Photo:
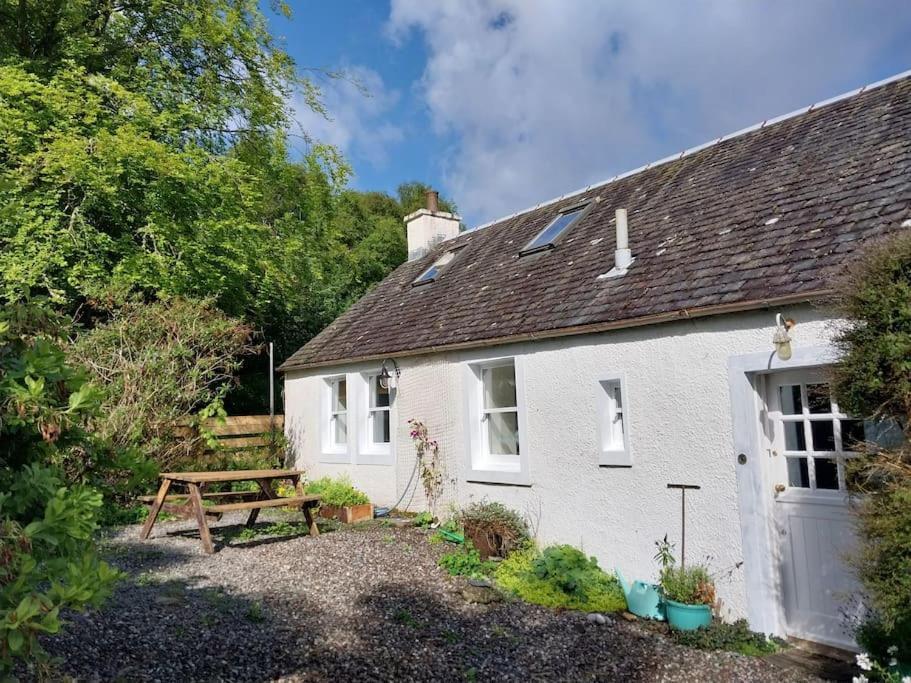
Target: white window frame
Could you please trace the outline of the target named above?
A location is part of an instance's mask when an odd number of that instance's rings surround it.
[[[465,364],[464,381],[466,432],[469,444],[466,455],[466,481],[501,484],[530,485],[526,410],[525,405],[525,394],[524,359],[520,356],[511,356],[472,361]],[[489,443],[485,416],[495,412],[511,412],[510,409],[485,409],[483,398],[483,370],[511,364],[514,368],[516,383],[516,404],[519,454],[515,456],[493,454],[489,453]]]
[[[630,425],[629,412],[630,401],[624,374],[610,374],[602,377],[597,384],[596,406],[598,411],[599,439],[599,465],[607,467],[632,467],[632,455],[630,445]],[[615,396],[619,390],[620,404],[618,407]]]
[[[372,406],[373,400],[373,381],[381,374],[381,369],[373,369],[359,374],[359,395],[358,404],[360,408],[357,420],[359,435],[359,446],[356,460],[358,464],[367,464],[390,465],[394,464],[393,449],[393,444],[395,440],[395,389],[390,390],[390,404],[388,408]],[[378,443],[373,441],[373,414],[378,412],[388,412],[390,424],[390,441],[386,443]]]
[[[352,385],[351,378],[344,374],[323,377],[323,391],[321,424],[322,438],[322,451],[320,461],[327,463],[351,463],[352,427]],[[344,412],[346,416],[346,441],[343,445],[335,441],[335,426],[334,421],[342,411],[334,411],[334,404],[333,400],[338,383],[344,379],[346,385],[346,408]]]

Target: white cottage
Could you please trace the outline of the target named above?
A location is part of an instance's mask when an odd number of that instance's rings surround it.
[[[407,420],[420,419],[440,445],[447,471],[445,498],[459,505],[484,499],[500,501],[530,517],[540,542],[573,543],[631,578],[655,577],[655,541],[667,534],[680,550],[681,496],[669,483],[699,486],[687,494],[686,553],[690,560],[710,558],[728,617],[747,617],[753,629],[841,646],[853,644],[842,619],[857,588],[843,559],[853,540],[842,464],[869,425],[841,412],[829,393],[825,368],[833,362],[833,315],[824,303],[833,279],[868,241],[911,227],[911,75],[905,74],[707,144],[463,233],[457,216],[438,211],[435,201],[406,218],[410,259],[284,364],[286,425],[297,463],[313,476],[346,474],[378,504],[424,508]],[[774,353],[777,315],[794,319],[790,358]]]

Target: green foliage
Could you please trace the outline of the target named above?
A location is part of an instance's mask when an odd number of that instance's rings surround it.
[[[456,576],[466,576],[476,578],[481,578],[491,575],[497,564],[490,561],[482,561],[478,552],[469,542],[455,550],[443,554],[438,561],[439,565],[451,575]]]
[[[541,554],[531,545],[512,553],[503,561],[497,564],[494,577],[500,587],[531,603],[553,608],[562,608],[586,611],[615,612],[627,608],[623,591],[615,577],[606,573],[580,552],[570,553],[563,549],[569,546],[557,546],[543,563],[538,562],[548,550]],[[575,568],[570,577],[563,569],[568,565]],[[568,592],[562,587],[571,585],[573,590]],[[583,560],[586,568],[581,570]]]
[[[707,569],[699,564],[683,567],[668,566],[662,569],[659,581],[662,591],[666,598],[688,605],[706,605],[713,606],[715,602],[715,594],[714,583]]]
[[[205,434],[192,429],[186,417],[199,413],[196,425],[217,409],[239,366],[242,355],[250,351],[251,329],[239,321],[229,318],[213,307],[211,302],[176,298],[152,303],[127,303],[109,311],[109,318],[79,335],[71,349],[70,358],[89,368],[93,379],[102,389],[102,413],[93,424],[94,432],[121,450],[133,449],[163,469],[172,469],[178,462],[198,453],[208,445]],[[153,467],[141,473],[154,479],[157,473]]]
[[[92,538],[103,496],[83,481],[98,475],[99,460],[107,454],[88,438],[86,429],[97,409],[97,392],[78,371],[66,364],[59,346],[59,321],[35,305],[5,306],[0,313],[0,679],[9,672],[14,658],[43,656],[37,636],[57,633],[61,627],[60,611],[67,609],[79,610],[101,603],[120,574],[99,559]],[[75,463],[81,463],[81,476],[76,480],[65,480],[64,471]]]
[[[349,477],[343,476],[335,478],[327,476],[308,483],[305,487],[306,493],[320,495],[322,504],[340,507],[351,506],[369,503],[369,499],[366,494],[353,487]]]
[[[856,633],[857,642],[861,647],[878,661],[887,661],[894,656],[907,663],[911,663],[911,618],[896,622],[888,627],[874,616],[861,625]]]
[[[413,522],[416,527],[426,527],[430,526],[433,522],[433,515],[429,512],[426,511],[419,513],[413,518]]]
[[[528,528],[523,518],[516,512],[497,502],[476,502],[463,509],[458,516],[466,537],[474,539],[475,543],[484,542],[497,556],[504,557],[529,541]]]
[[[871,612],[871,624],[860,632],[879,632],[881,642],[897,643],[908,634],[911,621],[911,274],[911,236],[905,232],[871,249],[839,283],[841,312],[846,321],[836,337],[841,359],[834,372],[834,388],[839,407],[847,412],[898,426],[904,430],[904,444],[864,445],[864,456],[849,462],[849,482],[864,495],[855,499],[859,523],[860,546],[855,561]]]
[[[689,631],[671,629],[670,636],[679,643],[686,646],[704,650],[724,650],[752,656],[758,656],[775,653],[786,647],[785,641],[749,630],[746,620],[740,619],[731,624],[715,621],[709,626]]]

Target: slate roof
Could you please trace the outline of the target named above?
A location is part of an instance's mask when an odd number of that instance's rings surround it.
[[[911,72],[755,127],[458,236],[423,258],[402,265],[282,365],[282,370],[365,359],[483,345],[659,322],[685,316],[708,315],[818,298],[864,241],[911,227]],[[519,250],[563,209],[596,198],[597,202],[551,251],[519,257]],[[630,247],[636,260],[625,276],[598,279],[612,267],[615,242],[613,218],[616,207],[629,210]],[[434,283],[413,288],[411,282],[446,250],[464,246]]]

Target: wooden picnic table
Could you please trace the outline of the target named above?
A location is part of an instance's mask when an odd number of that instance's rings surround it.
[[[194,472],[170,472],[160,474],[161,484],[156,496],[140,498],[151,504],[149,515],[140,533],[140,539],[147,539],[162,508],[182,518],[196,518],[203,548],[206,553],[213,554],[214,548],[207,521],[208,515],[220,519],[222,513],[242,510],[250,510],[246,524],[249,528],[254,524],[261,509],[269,507],[299,507],[303,513],[311,536],[319,534],[311,509],[319,505],[320,497],[316,495],[305,495],[300,480],[303,470],[249,470]],[[208,484],[250,481],[257,483],[259,490],[250,492],[220,492],[206,493],[205,488]],[[278,497],[272,485],[277,480],[290,480],[297,492],[294,497]],[[187,487],[187,494],[168,494],[173,483]],[[203,499],[216,501],[234,499],[239,501],[203,505]]]

